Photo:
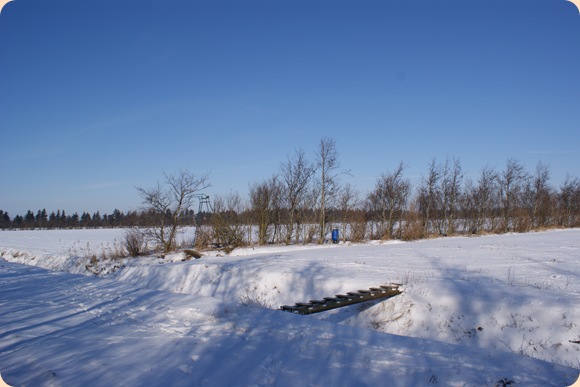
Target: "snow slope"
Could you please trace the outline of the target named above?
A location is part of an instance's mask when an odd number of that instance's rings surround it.
[[[569,342],[580,339],[580,229],[472,238],[448,238],[408,243],[314,246],[281,246],[234,251],[230,257],[209,256],[181,263],[181,255],[101,263],[103,278],[75,275],[19,265],[14,261],[52,269],[87,274],[85,257],[68,254],[71,244],[105,246],[123,237],[108,230],[84,230],[52,232],[0,232],[0,305],[0,374],[11,385],[327,385],[501,385],[513,380],[518,385],[571,385],[580,372],[580,345]],[[386,301],[348,307],[310,316],[299,316],[274,310],[280,306],[390,282],[404,283],[403,294]]]

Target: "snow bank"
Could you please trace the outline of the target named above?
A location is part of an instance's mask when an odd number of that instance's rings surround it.
[[[549,378],[571,384],[580,371],[580,345],[571,343],[580,339],[580,229],[537,233],[476,237],[447,238],[407,243],[307,246],[273,246],[235,251],[229,256],[206,256],[198,260],[183,262],[179,254],[162,259],[147,257],[117,262],[116,271],[107,262],[99,275],[106,277],[107,286],[120,286],[138,292],[149,289],[176,301],[185,296],[192,308],[202,310],[204,305],[212,305],[203,314],[217,324],[236,338],[230,348],[246,355],[233,362],[257,373],[238,385],[267,384],[285,385],[280,378],[296,381],[301,368],[318,367],[334,377],[345,368],[354,375],[349,384],[369,384],[383,377],[397,385],[452,384],[493,385],[504,377],[525,385],[541,385]],[[44,232],[35,231],[36,238],[27,249],[25,238],[14,238],[19,232],[0,233],[0,254],[7,260],[60,270],[88,274],[77,256],[68,256],[63,250],[73,239],[63,231],[52,233],[53,242],[41,247]],[[356,305],[310,316],[294,316],[273,310],[283,305],[366,288],[389,282],[402,282],[404,293],[387,301]],[[211,364],[226,353],[212,353],[204,366],[215,371],[202,371],[185,362],[182,368],[206,375],[209,384],[228,379]],[[255,341],[256,350],[275,355],[253,362],[244,359],[253,352],[241,348],[239,340]],[[303,344],[302,338],[338,355],[325,355],[321,352],[303,360],[303,352],[313,344]],[[514,367],[505,366],[514,359],[524,361],[529,380],[522,377]],[[77,244],[94,237],[94,244],[111,243],[111,239],[96,235],[103,230],[86,230],[95,232],[95,236],[75,239]],[[386,347],[396,366],[381,358],[374,342]],[[311,385],[329,384],[309,370]],[[275,345],[288,346],[287,353],[258,339],[262,334]],[[433,358],[420,348],[439,348]],[[183,319],[175,318],[176,324],[184,324],[190,317],[183,311]],[[347,357],[353,350],[367,355]],[[549,362],[539,366],[530,357]],[[453,372],[443,366],[448,362],[456,367]],[[542,383],[532,381],[533,377],[541,377]],[[409,364],[425,364],[422,369]],[[474,378],[478,373],[486,382]],[[350,351],[342,343],[349,341]],[[495,371],[481,370],[482,365]],[[260,373],[266,369],[274,369],[269,373]],[[291,367],[289,375],[284,367]],[[246,331],[256,335],[245,336]]]
[[[51,386],[172,385],[248,386],[265,385],[287,386],[306,385],[317,386],[366,385],[412,386],[432,384],[451,385],[493,385],[503,381],[532,386],[564,385],[574,380],[576,370],[503,351],[493,353],[429,340],[395,336],[241,304],[226,304],[218,299],[135,288],[117,281],[51,272],[12,263],[0,263],[0,310],[3,316],[0,346],[0,370],[6,382],[14,386],[27,385]]]

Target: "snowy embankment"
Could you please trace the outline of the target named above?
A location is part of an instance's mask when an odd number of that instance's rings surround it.
[[[195,261],[179,262],[181,256],[124,260],[100,265],[103,279],[48,272],[5,262],[0,264],[0,315],[7,317],[0,327],[0,373],[12,385],[54,383],[79,386],[92,378],[100,384],[162,384],[163,379],[174,385],[269,385],[495,385],[512,381],[520,385],[571,385],[580,371],[580,331],[580,229],[548,232],[467,238],[447,238],[419,242],[353,245],[269,247],[234,251],[231,256],[207,256]],[[69,258],[76,247],[95,249],[123,238],[118,230],[88,230],[70,236],[71,231],[54,232],[46,241],[48,231],[0,233],[0,252],[4,260],[87,274],[85,257]],[[391,282],[403,283],[404,293],[387,301],[356,305],[310,316],[298,316],[267,309]]]

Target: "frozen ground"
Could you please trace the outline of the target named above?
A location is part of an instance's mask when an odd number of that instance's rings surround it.
[[[91,266],[87,254],[111,248],[123,238],[123,230],[80,230],[76,231],[22,231],[0,232],[0,307],[0,373],[7,384],[59,386],[104,385],[170,385],[249,386],[272,385],[348,386],[369,385],[417,386],[426,385],[478,385],[565,386],[574,383],[580,371],[580,330],[580,229],[469,238],[449,238],[407,243],[273,247],[236,250],[229,257],[211,253],[198,260],[182,262],[183,255],[110,261]],[[387,301],[356,305],[310,316],[299,316],[274,310],[281,306],[391,282],[402,282],[404,293]]]

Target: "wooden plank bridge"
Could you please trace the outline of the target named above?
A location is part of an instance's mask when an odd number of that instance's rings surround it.
[[[367,290],[359,290],[355,292],[348,292],[345,294],[338,294],[334,297],[325,297],[321,300],[311,300],[308,302],[299,302],[292,306],[285,305],[280,307],[280,310],[302,315],[307,315],[359,303],[380,299],[387,299],[402,293],[400,289],[401,284],[391,284],[387,285],[381,285],[378,287],[372,287]]]

